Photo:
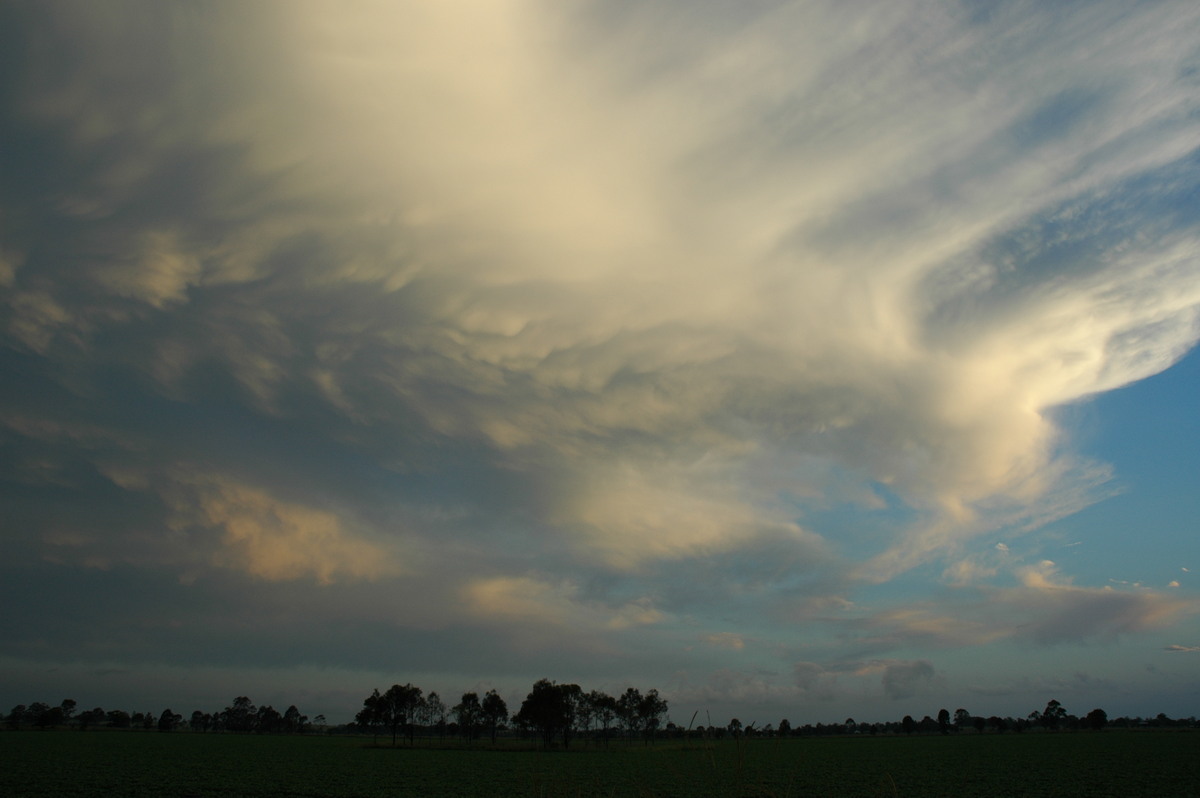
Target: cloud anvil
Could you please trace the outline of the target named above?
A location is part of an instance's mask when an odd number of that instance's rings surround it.
[[[1200,685],[1171,655],[1197,636],[1190,507],[1138,498],[1141,463],[1116,432],[1140,412],[1105,397],[1144,395],[1179,414],[1157,457],[1194,476],[1195,343],[1200,336],[1200,11],[1188,2],[1030,7],[1019,4],[772,2],[747,7],[583,2],[125,2],[8,3],[0,12],[0,491],[3,495],[4,673],[24,680],[54,664],[294,674],[307,667],[390,673],[444,690],[487,684],[514,691],[536,678],[648,684],[671,696],[729,709],[742,701],[868,716],[942,692],[965,704],[979,673],[970,650],[984,645],[997,683],[1018,659],[1052,679],[1063,661],[1039,658],[1081,642],[1123,650],[1105,667],[1083,653],[1070,669],[1119,678],[1152,662],[1170,676],[1128,688],[1146,700],[1164,689],[1195,705]],[[1117,528],[1122,513],[1146,519],[1146,529]]]

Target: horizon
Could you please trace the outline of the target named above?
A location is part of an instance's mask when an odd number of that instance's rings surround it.
[[[129,701],[212,711],[239,695],[332,718],[354,713],[371,688],[409,682],[445,698],[497,689],[513,707],[539,677],[611,693],[657,688],[677,713],[877,721],[962,707],[985,717],[1058,700],[1075,715],[1101,707],[1112,716],[1200,716],[1200,349],[1200,6],[1180,0],[1064,6],[907,0],[863,6],[777,0],[750,5],[522,0],[213,3],[57,0],[0,6],[0,709],[50,699],[136,711]]]

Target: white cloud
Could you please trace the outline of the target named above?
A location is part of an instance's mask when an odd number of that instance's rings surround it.
[[[738,651],[744,650],[745,646],[745,642],[742,635],[730,632],[720,632],[706,635],[701,638],[707,644],[714,647]]]
[[[517,623],[532,628],[569,629],[576,633],[591,630],[618,630],[661,623],[667,618],[647,598],[612,606],[582,598],[578,586],[569,581],[551,582],[529,576],[484,578],[471,581],[462,588],[462,596],[467,609],[474,616]]]

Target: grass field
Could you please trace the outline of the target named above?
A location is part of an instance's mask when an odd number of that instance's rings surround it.
[[[369,738],[93,731],[0,732],[0,794],[12,798],[51,796],[179,796],[211,798],[231,796],[330,796],[372,798],[389,796],[531,796],[538,798],[610,796],[779,796],[1122,796],[1200,796],[1200,733],[1153,731],[972,736],[811,738],[715,743],[669,743],[543,752],[524,749],[493,749],[486,744],[459,749],[373,747]]]

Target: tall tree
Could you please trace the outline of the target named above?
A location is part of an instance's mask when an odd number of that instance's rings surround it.
[[[412,741],[412,726],[413,716],[422,700],[422,690],[410,684],[401,685],[395,684],[380,698],[381,723],[392,731],[392,745],[395,745],[398,730],[407,726],[409,731],[410,745]]]
[[[517,721],[522,725],[540,732],[545,747],[550,747],[555,737],[561,735],[564,748],[568,748],[575,724],[578,707],[585,697],[580,687],[574,684],[556,684],[544,678],[535,683],[516,716]]]
[[[428,726],[437,728],[440,736],[444,735],[446,722],[447,707],[436,691],[432,691],[427,697],[424,705],[426,721]]]
[[[493,688],[485,694],[481,704],[482,715],[489,728],[492,742],[495,745],[498,727],[508,721],[508,711],[506,703]]]
[[[637,707],[638,723],[648,743],[661,724],[662,720],[668,710],[668,704],[666,700],[661,698],[657,689],[651,689],[640,700]]]
[[[468,692],[463,694],[459,703],[451,710],[459,727],[459,732],[465,738],[472,741],[477,735],[479,726],[483,717],[482,707],[477,692]]]
[[[593,690],[587,696],[587,702],[591,709],[592,715],[601,723],[603,740],[607,746],[608,733],[613,721],[618,717],[618,706],[615,698],[601,691]]]
[[[383,718],[383,699],[377,687],[363,702],[363,707],[356,715],[355,720],[360,729],[370,730],[376,738]]]
[[[79,713],[77,717],[81,731],[86,731],[89,726],[103,722],[105,718],[105,712],[101,707],[96,708]]]
[[[303,716],[295,705],[290,705],[285,712],[283,716],[283,729],[289,733],[296,733],[303,732],[308,719],[304,714]]]
[[[270,705],[262,705],[254,717],[254,729],[259,732],[264,733],[275,733],[280,731],[283,725],[283,718],[281,714]]]
[[[1050,700],[1041,714],[1041,723],[1048,728],[1053,730],[1058,728],[1067,715],[1066,711],[1057,700]]]
[[[258,710],[247,696],[237,696],[232,704],[223,711],[223,724],[226,729],[236,732],[248,732],[253,730],[257,717]]]
[[[164,732],[174,731],[183,720],[183,716],[174,712],[168,708],[162,711],[157,722],[157,727],[159,731]]]
[[[640,720],[639,710],[642,699],[640,691],[633,687],[629,687],[617,700],[617,713],[628,738],[635,736],[639,728]]]

